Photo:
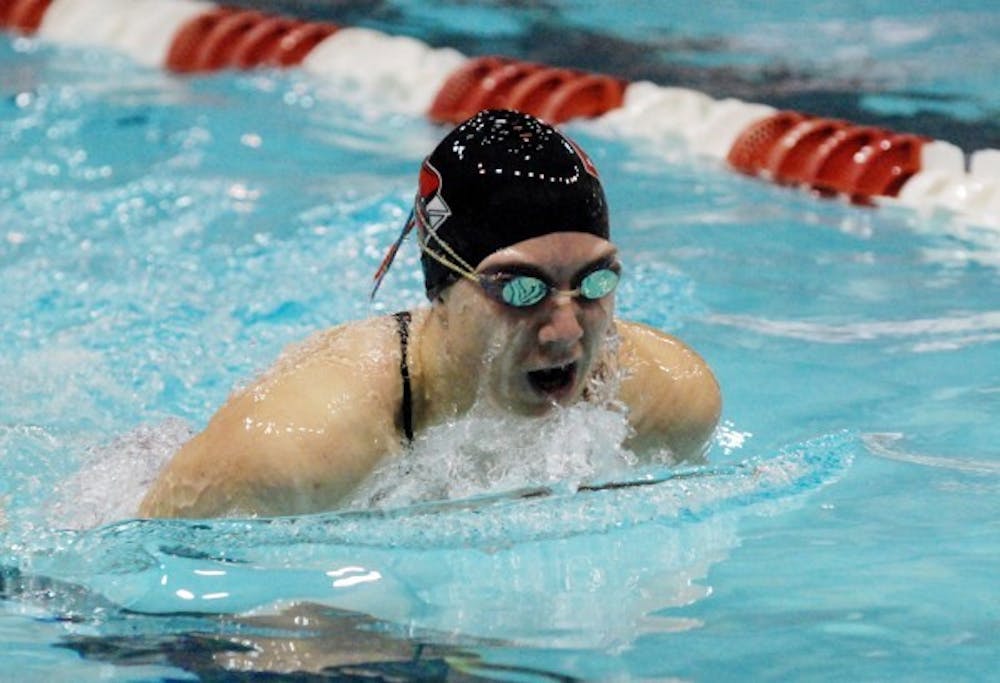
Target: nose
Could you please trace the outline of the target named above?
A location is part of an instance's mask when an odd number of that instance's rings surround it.
[[[543,345],[571,346],[577,342],[583,337],[584,331],[578,316],[579,306],[571,297],[563,295],[555,295],[550,315],[539,330],[539,342]]]

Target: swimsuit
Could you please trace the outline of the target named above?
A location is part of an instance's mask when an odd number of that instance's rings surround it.
[[[407,310],[393,314],[397,322],[397,330],[400,340],[401,355],[400,370],[402,381],[402,413],[403,431],[408,441],[412,442],[414,437],[412,419],[412,394],[407,355],[409,335],[409,327],[411,320],[411,314]]]

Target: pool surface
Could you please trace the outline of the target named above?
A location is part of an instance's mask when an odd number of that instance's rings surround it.
[[[237,388],[270,365],[283,348],[326,326],[423,304],[416,246],[406,244],[374,303],[368,297],[372,274],[407,214],[419,162],[445,131],[424,118],[390,111],[295,69],[175,77],[113,52],[0,34],[0,565],[0,667],[27,680],[247,680],[253,673],[297,680],[622,680],[988,680],[998,658],[1000,543],[1000,231],[956,217],[898,207],[862,207],[741,176],[678,145],[620,140],[598,120],[566,126],[602,171],[625,271],[617,313],[680,335],[708,360],[722,384],[725,409],[705,467],[636,466],[619,445],[624,419],[612,412],[577,406],[538,423],[470,418],[441,426],[418,442],[411,474],[390,466],[379,480],[347,511],[292,518],[191,521],[134,520],[134,508],[158,466]],[[369,3],[347,10],[306,1],[259,5],[418,37],[430,43],[588,68],[925,134],[974,150],[1000,146],[1000,101],[995,86],[1000,12],[990,4],[950,0],[932,5],[821,2],[804,15],[799,5],[718,3],[696,14],[632,1],[610,10],[591,3]]]

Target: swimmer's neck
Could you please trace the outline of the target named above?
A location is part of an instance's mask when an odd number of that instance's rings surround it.
[[[481,362],[481,358],[468,358],[457,348],[450,335],[445,312],[436,305],[429,308],[418,309],[412,312],[411,337],[413,341],[408,360],[413,387],[414,426],[417,431],[466,414],[475,403],[478,385],[476,370]]]

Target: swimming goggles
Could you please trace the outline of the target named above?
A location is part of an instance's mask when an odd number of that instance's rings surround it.
[[[375,276],[376,282],[372,297],[402,241],[417,222],[422,229],[417,231],[417,241],[423,252],[453,272],[480,285],[486,294],[498,302],[516,308],[528,308],[539,304],[551,296],[561,295],[593,301],[606,297],[616,290],[620,277],[620,265],[608,259],[600,261],[574,278],[573,289],[561,290],[545,275],[530,267],[518,266],[512,269],[478,273],[442,239],[438,236],[421,211],[415,209],[410,215],[400,237],[390,250]],[[424,234],[434,239],[448,255],[443,255],[428,245]]]
[[[591,301],[600,299],[612,293],[617,287],[620,277],[620,266],[607,260],[600,261],[591,268],[583,272],[575,278],[573,290],[560,290],[543,274],[529,267],[520,266],[506,271],[500,270],[479,274],[455,252],[445,241],[441,240],[420,211],[415,211],[415,218],[424,230],[418,230],[418,242],[422,251],[455,273],[480,285],[486,294],[498,302],[516,308],[528,308],[539,304],[550,296],[559,295],[584,298]],[[431,235],[453,261],[428,246],[421,234]]]
[[[504,271],[482,274],[475,274],[473,278],[490,297],[506,305],[517,308],[525,308],[535,306],[551,296],[562,295],[594,301],[609,295],[616,289],[620,278],[620,266],[606,262],[599,263],[577,276],[574,289],[560,291],[546,276],[520,266],[512,272]]]

